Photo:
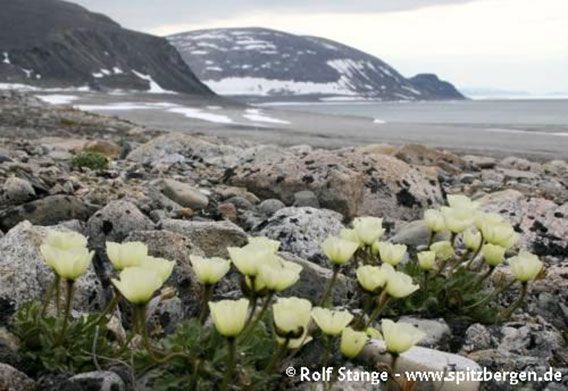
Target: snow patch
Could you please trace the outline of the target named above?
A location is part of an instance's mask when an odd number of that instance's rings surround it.
[[[36,95],[37,98],[47,103],[49,103],[55,105],[65,105],[70,103],[75,100],[79,99],[79,97],[74,95],[54,94],[49,94],[51,95]]]
[[[166,110],[169,112],[181,114],[189,118],[199,119],[210,122],[225,124],[230,124],[234,121],[226,115],[209,113],[203,111],[202,109],[185,107],[178,107]]]
[[[259,95],[264,96],[291,95],[306,95],[319,94],[342,95],[352,96],[356,94],[341,81],[325,83],[303,82],[288,80],[269,79],[254,77],[231,77],[218,80],[204,80],[203,82],[210,88],[217,93],[224,95]]]
[[[4,59],[3,59],[2,63],[7,64],[11,64],[8,54],[8,52],[3,52]]]
[[[243,117],[251,121],[256,122],[262,122],[276,124],[290,124],[290,122],[285,120],[281,120],[276,118],[270,117],[261,112],[261,110],[257,109],[247,109],[245,114],[243,114]]]
[[[158,83],[154,81],[150,75],[146,75],[141,73],[134,70],[131,71],[133,72],[136,76],[149,82],[149,89],[145,92],[152,93],[173,94],[177,94],[176,92],[168,90],[163,89]]]
[[[375,118],[373,121],[373,123],[378,124],[384,124],[388,123],[386,121],[381,119]]]

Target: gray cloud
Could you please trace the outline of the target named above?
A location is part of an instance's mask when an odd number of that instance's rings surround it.
[[[252,12],[299,13],[362,12],[383,12],[416,9],[436,5],[465,3],[477,0],[359,0],[355,1],[343,0],[281,0],[275,1],[255,0],[138,0],[74,0],[92,11],[104,13],[128,28],[147,31],[165,24],[181,24],[202,23],[219,18],[225,18],[245,15]],[[271,22],[267,20],[267,28]]]

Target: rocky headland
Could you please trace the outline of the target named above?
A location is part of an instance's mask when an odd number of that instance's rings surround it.
[[[461,193],[480,201],[483,209],[501,214],[514,225],[523,246],[539,256],[546,265],[547,277],[534,283],[524,307],[507,322],[499,324],[466,323],[441,319],[408,318],[428,334],[422,345],[461,356],[492,370],[538,370],[553,367],[565,374],[562,384],[533,383],[529,389],[568,390],[568,345],[565,339],[568,322],[568,170],[567,161],[535,162],[511,156],[503,159],[462,155],[417,145],[396,146],[381,144],[320,150],[304,144],[290,147],[258,144],[243,140],[171,132],[145,128],[131,122],[72,109],[52,107],[26,94],[0,91],[0,325],[0,389],[81,389],[87,377],[90,382],[115,382],[119,390],[134,387],[123,373],[104,371],[82,375],[27,377],[25,360],[18,354],[18,341],[10,331],[10,318],[21,304],[44,295],[49,275],[37,249],[49,226],[64,227],[84,234],[95,251],[94,267],[78,286],[77,305],[79,310],[100,309],[108,296],[109,283],[105,263],[105,241],[143,240],[153,255],[177,261],[172,280],[178,296],[155,305],[153,322],[167,333],[182,319],[197,312],[196,284],[189,267],[189,254],[226,257],[226,246],[242,246],[250,235],[263,235],[280,241],[282,255],[304,266],[302,281],[288,293],[311,298],[319,297],[331,272],[319,245],[328,235],[335,235],[356,216],[366,215],[384,217],[388,237],[394,242],[416,245],[427,243],[429,231],[420,219],[425,209],[444,204],[446,194]],[[107,156],[109,165],[95,170],[77,165],[74,157],[86,150]],[[337,303],[345,303],[352,295],[354,279],[342,275],[335,292]],[[230,297],[236,287],[226,283],[215,293],[217,297]],[[488,382],[483,388],[498,390],[519,388]]]

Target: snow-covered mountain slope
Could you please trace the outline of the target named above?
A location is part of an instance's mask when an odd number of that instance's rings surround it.
[[[198,78],[216,92],[223,95],[274,96],[282,97],[309,96],[332,99],[336,97],[357,99],[366,98],[389,100],[452,99],[464,99],[455,88],[440,88],[429,78],[427,87],[421,77],[416,85],[380,59],[348,46],[322,38],[296,35],[264,28],[234,28],[201,30],[177,34],[167,37],[178,50]]]
[[[196,78],[175,48],[166,39],[125,29],[104,15],[91,12],[75,4],[58,0],[0,0],[0,85],[43,87],[81,87],[143,90],[160,93],[172,91],[212,96],[211,91]]]

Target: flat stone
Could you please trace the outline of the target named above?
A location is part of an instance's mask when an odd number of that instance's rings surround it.
[[[122,242],[131,232],[138,231],[152,230],[154,226],[153,222],[140,211],[137,206],[128,201],[118,200],[111,202],[91,216],[87,223],[87,233],[90,241],[96,248],[104,248],[106,241]]]
[[[305,298],[309,300],[313,303],[319,303],[323,295],[329,281],[332,275],[332,271],[316,264],[298,257],[290,253],[280,252],[279,255],[288,261],[293,262],[303,267],[299,281],[291,287],[280,294],[279,296],[295,296]],[[334,305],[344,305],[348,302],[355,296],[356,289],[356,283],[350,278],[340,273],[337,278],[332,295]]]
[[[0,390],[13,391],[31,391],[35,390],[35,382],[26,375],[8,364],[0,363]]]
[[[293,205],[297,207],[308,207],[319,208],[319,202],[317,196],[313,192],[308,190],[304,190],[294,194],[294,201]]]
[[[444,372],[480,371],[481,367],[475,362],[465,357],[432,349],[416,346],[401,354],[397,359],[395,371],[399,373],[404,373],[404,371],[435,371],[440,373]],[[358,357],[368,365],[374,367],[379,363],[383,363],[388,365],[392,365],[392,357],[386,350],[386,346],[383,340],[372,339],[365,347]],[[481,382],[475,381],[453,382],[430,381],[432,382],[421,382],[420,387],[426,389],[446,389],[454,391],[478,391]]]
[[[70,220],[74,219],[85,220],[95,211],[93,207],[84,203],[80,198],[66,195],[53,195],[17,206],[11,207],[6,209],[0,213],[0,230],[6,231],[22,221],[27,220],[36,225],[53,225],[65,220]]]
[[[413,325],[425,333],[424,337],[418,344],[419,346],[437,349],[446,350],[449,348],[449,341],[451,337],[451,329],[444,319],[424,319],[407,316],[403,316],[400,320],[401,322],[408,323]]]
[[[271,218],[260,224],[259,230],[255,234],[261,236],[265,236],[281,242],[281,250],[286,251],[313,262],[329,267],[329,265],[321,249],[321,243],[329,236],[338,235],[343,226],[341,222],[342,216],[338,213],[330,210],[307,207],[287,207],[276,212]]]
[[[270,217],[271,216],[276,212],[281,209],[285,208],[286,206],[283,202],[277,199],[267,199],[263,201],[258,205],[258,210],[266,215]]]
[[[210,257],[215,256],[224,257],[228,257],[227,247],[235,246],[239,247],[247,244],[247,234],[237,225],[229,221],[193,221],[169,219],[164,219],[161,224],[163,229],[172,231],[188,237],[197,247],[201,249],[206,256]]]
[[[124,391],[126,387],[120,376],[113,372],[109,371],[95,371],[78,374],[68,379],[62,384],[62,390],[65,391],[79,390],[108,391]]]
[[[23,203],[35,197],[35,191],[31,183],[27,180],[12,176],[7,179],[4,184],[0,190],[0,203],[3,205],[15,205]]]
[[[188,184],[171,179],[164,179],[161,183],[163,194],[175,202],[182,206],[191,208],[197,210],[206,208],[209,202],[208,197],[192,186]]]

